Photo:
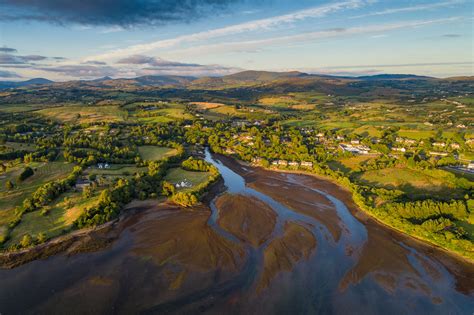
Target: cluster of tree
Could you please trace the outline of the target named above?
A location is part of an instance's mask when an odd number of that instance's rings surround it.
[[[31,197],[24,200],[23,203],[23,211],[28,212],[36,210],[48,204],[61,194],[71,188],[76,182],[78,177],[82,171],[81,167],[76,166],[73,170],[65,179],[49,182],[41,186],[33,193]]]
[[[125,179],[119,179],[113,188],[103,190],[99,197],[97,204],[94,206],[86,209],[75,222],[76,227],[80,228],[99,225],[107,222],[118,216],[120,211],[123,206],[132,200],[134,188],[129,180]]]
[[[183,169],[190,171],[207,172],[211,169],[212,165],[201,159],[198,159],[191,157],[183,161],[181,165]]]
[[[409,219],[415,222],[423,221],[430,218],[447,217],[458,220],[466,220],[468,216],[468,213],[466,205],[464,201],[443,202],[431,200],[425,200],[421,201],[408,202],[394,203],[389,203],[383,206],[387,212],[396,215],[403,217],[401,218]]]

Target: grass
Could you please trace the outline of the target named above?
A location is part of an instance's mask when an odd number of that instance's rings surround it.
[[[146,172],[148,167],[138,167],[133,164],[112,164],[109,168],[105,169],[101,169],[95,166],[87,168],[84,173],[86,175],[91,175],[91,174],[103,176],[123,176],[132,175],[138,172]]]
[[[216,108],[221,106],[225,106],[226,105],[221,103],[205,102],[191,102],[190,104],[192,105],[196,105],[197,108],[203,110]]]
[[[5,216],[10,217],[3,212],[19,206],[23,201],[26,198],[40,186],[50,181],[66,177],[71,172],[74,165],[69,163],[57,162],[50,162],[46,163],[32,163],[28,165],[34,169],[34,175],[19,184],[17,179],[19,175],[23,170],[26,165],[22,164],[11,169],[0,176],[0,225],[5,224],[5,220],[1,219]],[[11,191],[7,191],[4,184],[9,180],[15,183],[16,187]]]
[[[138,149],[140,155],[143,160],[148,160],[155,161],[160,160],[167,157],[175,155],[177,152],[177,150],[172,148],[163,147],[155,146],[139,146]]]
[[[6,245],[19,243],[24,235],[28,234],[35,238],[40,233],[44,233],[47,238],[51,238],[63,234],[65,230],[69,229],[75,221],[87,207],[91,206],[97,202],[99,194],[97,191],[93,197],[85,199],[80,192],[70,192],[62,195],[55,203],[51,205],[47,215],[41,215],[40,211],[36,211],[24,214],[20,223],[10,232],[10,239]],[[66,203],[66,197],[68,201]]]
[[[11,148],[15,150],[21,150],[30,151],[34,151],[35,149],[35,145],[33,144],[28,143],[10,142],[6,142],[5,145],[6,146]]]
[[[355,156],[332,161],[328,162],[328,164],[331,169],[341,171],[345,173],[349,173],[347,172],[352,171],[358,170],[356,169],[361,166],[370,160],[374,158],[374,157],[367,156],[361,155],[357,155],[359,156]]]
[[[458,189],[454,183],[456,176],[453,174],[443,170],[430,170],[426,171],[420,170],[414,170],[406,168],[387,168],[385,169],[367,171],[358,176],[358,180],[370,185],[392,189],[398,189],[404,191],[407,195],[412,197],[431,196],[435,195],[440,196],[449,196],[453,197],[456,195],[463,196],[463,191]]]
[[[102,106],[76,106],[58,107],[42,109],[36,112],[44,116],[64,122],[75,123],[112,122],[122,122],[126,120],[127,113],[118,106],[116,105]]]
[[[176,184],[182,181],[187,181],[191,183],[193,187],[185,188],[180,188],[176,190],[180,191],[193,191],[194,187],[200,184],[205,182],[209,179],[210,173],[208,172],[197,172],[187,171],[181,168],[174,168],[170,169],[164,179],[172,184]]]

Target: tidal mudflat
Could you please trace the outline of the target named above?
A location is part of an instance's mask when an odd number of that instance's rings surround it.
[[[307,313],[345,314],[352,313],[375,314],[470,314],[474,308],[474,265],[459,260],[439,250],[401,235],[378,224],[357,210],[348,193],[334,184],[311,176],[272,172],[239,164],[231,159],[207,154],[206,159],[218,167],[223,177],[224,191],[206,205],[186,209],[170,204],[136,204],[136,211],[100,234],[100,238],[111,238],[107,246],[90,252],[61,254],[28,263],[13,269],[0,270],[0,314],[67,314],[194,313],[226,314]]]

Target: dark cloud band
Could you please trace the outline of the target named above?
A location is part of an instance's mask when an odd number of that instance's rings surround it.
[[[138,25],[160,25],[175,22],[185,22],[221,11],[231,5],[242,0],[83,0],[79,1],[61,0],[0,0],[0,11],[7,12],[0,15],[0,20],[30,20],[63,24],[75,23],[79,24],[130,27]]]

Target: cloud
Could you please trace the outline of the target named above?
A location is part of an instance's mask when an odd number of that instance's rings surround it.
[[[28,55],[26,56],[19,56],[21,59],[27,62],[32,61],[39,61],[47,59],[47,57],[38,55]]]
[[[223,42],[215,44],[210,44],[198,46],[172,51],[173,54],[178,55],[209,54],[227,52],[233,52],[246,50],[266,48],[274,46],[288,45],[294,43],[314,42],[323,39],[344,37],[353,36],[364,34],[383,33],[403,29],[408,29],[421,27],[429,25],[447,23],[459,21],[462,17],[453,17],[441,19],[425,20],[405,21],[397,23],[382,24],[378,24],[356,27],[330,29],[285,36],[267,38],[255,40],[241,41]]]
[[[90,60],[85,62],[82,64],[97,65],[105,65],[108,63],[101,61]]]
[[[134,55],[121,59],[116,62],[118,64],[141,65],[149,65],[157,67],[188,67],[201,66],[198,64],[194,64],[175,62],[166,60],[159,58],[151,57],[143,55]]]
[[[174,22],[186,22],[224,10],[230,5],[240,2],[242,0],[86,0],[76,1],[54,0],[0,0],[0,5],[4,8],[0,11],[9,12],[0,15],[0,20],[8,20],[12,21],[27,20],[52,23],[65,25],[72,24],[103,26],[117,26],[125,28],[142,25],[161,25]]]
[[[88,59],[102,59],[107,60],[113,58],[122,58],[126,56],[145,53],[156,49],[171,48],[183,44],[207,40],[221,37],[249,32],[268,30],[283,25],[287,25],[292,23],[310,18],[316,18],[325,16],[342,10],[359,8],[368,4],[372,3],[372,0],[347,0],[349,1],[337,2],[310,8],[274,17],[250,21],[220,28],[177,37],[172,39],[160,40],[144,44],[135,45],[91,57]]]
[[[10,65],[19,64],[27,64],[31,62],[40,61],[47,59],[47,57],[38,55],[24,55],[26,56],[8,54],[2,53],[4,54],[0,54],[0,64]]]
[[[440,37],[451,38],[458,38],[462,36],[461,34],[444,34]]]
[[[142,55],[132,55],[117,61],[116,64],[123,65],[134,66],[134,71],[136,71],[137,75],[177,75],[194,76],[217,75],[223,75],[233,73],[238,71],[241,69],[216,65],[203,65],[192,63],[184,63],[166,60],[154,57]],[[144,66],[141,68],[136,66]]]
[[[0,52],[7,53],[16,53],[17,51],[17,49],[11,48],[4,46],[2,47],[0,47]]]
[[[114,77],[134,77],[146,75],[170,75],[193,76],[213,76],[234,73],[241,70],[239,68],[235,68],[216,65],[203,65],[191,63],[183,63],[146,56],[132,56],[122,59],[114,65],[106,65],[105,62],[95,61],[91,61],[81,64],[65,64],[59,65],[31,66],[30,70],[42,71],[59,74],[67,77],[85,79],[90,79],[107,76]]]
[[[440,66],[463,65],[473,65],[474,63],[473,61],[456,61],[454,62],[440,62],[418,63],[414,63],[392,64],[382,64],[360,65],[351,65],[339,66],[327,67],[324,69],[333,69],[362,68],[374,68],[372,67],[381,68],[389,68],[406,67],[410,67],[433,66]]]
[[[376,16],[393,14],[400,13],[411,12],[422,11],[439,8],[451,6],[461,4],[465,2],[464,0],[449,0],[451,1],[439,2],[431,3],[399,8],[387,9],[386,10],[373,12],[357,16],[351,18],[362,18],[372,16]]]
[[[16,73],[9,71],[0,70],[0,78],[20,78],[21,76]]]
[[[106,76],[112,76],[116,75],[118,71],[114,68],[109,66],[80,65],[61,65],[59,66],[37,67],[33,69],[49,72],[59,73],[67,76],[79,78],[94,78]]]

